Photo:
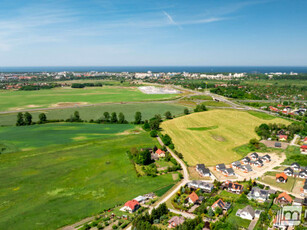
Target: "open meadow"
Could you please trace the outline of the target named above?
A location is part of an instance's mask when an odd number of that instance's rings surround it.
[[[129,132],[133,132],[133,129],[138,128],[134,125],[130,124],[98,124],[66,123],[53,123],[49,124],[26,126],[22,126],[0,127],[0,146],[8,146],[4,153],[10,152],[31,150],[36,148],[49,146],[53,145],[73,143],[79,141],[84,141],[96,139],[104,139],[114,137],[118,135],[125,134],[129,134]]]
[[[174,181],[171,174],[154,177],[137,177],[133,166],[129,161],[126,151],[133,147],[151,147],[157,144],[156,140],[149,137],[148,133],[143,132],[139,134],[121,135],[115,136],[111,139],[99,139],[45,147],[29,151],[10,153],[0,155],[0,174],[5,176],[0,177],[0,229],[54,229],[77,222],[86,217],[94,215],[106,209],[111,208],[118,204],[122,204],[136,196],[158,190],[173,185]],[[58,143],[61,138],[54,137],[53,143]],[[37,137],[37,142],[44,138]],[[116,127],[114,133],[119,131]]]
[[[253,115],[247,112],[234,110],[213,110],[205,112],[196,113],[163,122],[161,126],[164,132],[170,135],[176,147],[176,150],[182,153],[189,165],[195,165],[199,163],[204,163],[209,166],[210,166],[220,163],[230,163],[243,157],[243,156],[233,150],[234,148],[242,145],[248,143],[250,139],[258,137],[254,130],[256,126],[258,126],[263,123],[278,123],[291,124],[286,120],[279,118],[269,120],[265,117],[267,119],[263,119],[258,115]]]
[[[67,119],[77,110],[79,111],[80,115],[83,120],[88,120],[92,119],[96,120],[102,117],[104,112],[110,112],[108,113],[116,112],[118,116],[119,112],[123,112],[126,120],[130,122],[134,121],[135,111],[141,111],[143,120],[152,118],[155,114],[159,114],[163,115],[166,111],[170,111],[174,115],[179,115],[183,113],[185,106],[177,104],[165,103],[149,103],[143,103],[115,104],[97,105],[80,107],[59,109],[46,110],[34,111],[30,111],[33,117],[33,121],[38,121],[38,117],[40,113],[44,112],[49,120],[62,119]],[[15,125],[16,121],[17,113],[11,113],[7,114],[0,114],[0,125],[6,126],[9,125]]]
[[[0,91],[0,111],[15,111],[36,108],[61,107],[79,105],[100,103],[123,102],[148,101],[153,100],[160,100],[172,98],[179,96],[174,94],[144,94],[136,87],[117,87],[105,86],[103,87],[88,87],[81,89],[71,88],[67,87],[33,91],[26,91],[4,90]]]

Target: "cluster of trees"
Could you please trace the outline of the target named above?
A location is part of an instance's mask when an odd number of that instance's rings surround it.
[[[163,143],[171,149],[174,149],[174,145],[171,138],[168,134],[162,135],[161,133],[161,136],[160,136]]]
[[[31,91],[35,90],[48,89],[53,89],[51,88],[59,87],[59,85],[54,83],[50,84],[44,85],[29,85],[21,86],[21,88],[19,88],[19,90],[24,91]]]
[[[90,122],[91,123],[103,123],[120,124],[126,124],[129,122],[125,119],[125,115],[121,112],[120,112],[117,117],[117,113],[116,112],[112,112],[111,114],[108,112],[104,112],[103,117],[95,121],[91,119]]]
[[[20,112],[20,113],[17,114],[17,119],[16,126],[24,126],[31,125],[33,124],[32,120],[32,116],[31,114],[27,112],[24,114]]]
[[[307,134],[307,126],[306,122],[293,122],[293,123],[289,125],[272,123],[268,124],[263,123],[259,126],[255,128],[255,132],[263,139],[266,139],[270,137],[271,137],[273,141],[278,139],[277,135],[283,134],[287,134],[288,136],[288,140],[292,139],[294,135],[294,134],[298,134],[302,136],[306,136]]]
[[[71,86],[71,88],[78,88],[93,87],[102,87],[103,85],[103,84],[99,82],[94,82],[96,83],[73,83]]]
[[[194,112],[200,112],[207,111],[207,110],[206,106],[202,103],[202,104],[197,105],[195,109],[194,108]]]
[[[155,116],[148,121],[149,120],[145,120],[143,127],[144,130],[146,131],[150,131],[150,136],[152,137],[156,137],[158,134],[159,129],[160,131],[160,124],[162,120],[162,118],[160,114],[156,114]]]
[[[249,91],[247,88],[240,88],[236,86],[231,86],[227,87],[217,87],[210,90],[211,93],[213,93],[228,97],[232,98],[241,99],[259,100],[264,99],[250,92]]]
[[[133,160],[136,164],[143,165],[148,165],[154,162],[151,159],[151,154],[149,150],[147,149],[141,150],[135,149],[137,148],[132,148],[131,150],[127,152],[130,159],[131,160]],[[157,149],[155,146],[154,149]]]
[[[162,204],[158,206],[160,207],[153,209],[150,215],[149,215],[147,211],[146,213],[135,218],[133,222],[132,223],[133,229],[138,230],[159,230],[159,228],[155,226],[153,226],[153,224],[157,224],[166,219],[169,212],[169,211],[165,203]]]

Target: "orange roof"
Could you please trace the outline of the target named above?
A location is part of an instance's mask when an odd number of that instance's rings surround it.
[[[162,150],[160,149],[159,149],[155,152],[159,155],[162,154],[166,153]]]
[[[199,199],[198,195],[194,192],[192,192],[189,196],[189,197],[192,201],[194,203]]]
[[[307,144],[306,146],[305,144],[300,147],[302,149],[307,149]]]
[[[279,138],[281,139],[284,138],[282,139],[287,139],[289,137],[286,135],[279,135]]]
[[[278,199],[279,199],[283,197],[289,202],[292,203],[293,200],[292,199],[286,192],[281,193],[278,197]]]
[[[135,200],[129,200],[131,201],[127,201],[125,204],[125,206],[129,207],[131,210],[134,210],[136,205],[139,205],[139,202]]]
[[[287,179],[287,175],[283,172],[281,173],[276,174],[276,178],[283,177],[286,181]]]

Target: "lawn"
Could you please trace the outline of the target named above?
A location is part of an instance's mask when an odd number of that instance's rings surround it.
[[[276,172],[268,172],[263,176],[261,177],[260,181],[261,181],[267,184],[280,188],[289,192],[292,192],[292,190],[296,181],[297,180],[293,177],[288,176],[288,181],[285,183],[280,183],[276,182],[275,176],[276,178]]]
[[[33,121],[38,121],[39,114],[43,112],[46,113],[48,119],[52,120],[57,119],[66,119],[70,117],[74,112],[74,111],[78,110],[82,119],[87,120],[93,119],[96,120],[102,117],[104,112],[108,112],[110,113],[114,112],[118,113],[123,112],[127,121],[134,121],[135,111],[141,111],[143,120],[152,118],[155,114],[159,114],[163,115],[166,111],[170,111],[174,115],[178,115],[182,114],[185,107],[187,106],[178,105],[167,103],[153,103],[147,102],[149,103],[115,104],[110,104],[93,106],[89,106],[73,108],[58,109],[48,110],[35,111],[31,112],[33,117]],[[16,121],[17,113],[6,114],[0,115],[0,125],[15,125]]]
[[[248,204],[243,204],[235,203],[231,212],[228,216],[226,220],[226,222],[227,222],[233,225],[234,224],[239,227],[243,227],[243,228],[247,229],[251,221],[249,220],[243,219],[237,216],[236,215],[236,211],[237,213],[238,209],[242,209]]]
[[[91,87],[80,89],[75,89],[66,87],[62,88],[56,88],[48,90],[26,91],[22,91],[4,90],[0,91],[0,111],[12,111],[24,109],[37,108],[57,107],[77,105],[99,103],[122,102],[145,101],[166,99],[175,97],[178,95],[170,94],[145,94],[143,93],[135,87],[119,87],[105,86],[103,87]]]
[[[56,229],[65,225],[74,223],[88,216],[94,215],[117,204],[122,204],[126,201],[139,195],[158,190],[174,183],[171,173],[156,177],[137,177],[133,167],[127,156],[126,151],[133,147],[150,147],[156,144],[156,140],[149,137],[148,133],[142,133],[137,135],[119,136],[113,139],[101,140],[93,140],[62,145],[36,150],[0,155],[0,206],[0,229]]]
[[[287,158],[282,164],[286,165],[290,165],[295,162],[299,163],[302,166],[307,166],[307,159],[306,155],[301,154],[300,149],[300,147],[294,146],[288,146],[288,147],[285,152]]]
[[[259,118],[266,120],[271,120],[275,119],[275,117],[271,115],[265,113],[254,111],[248,111],[248,113]]]
[[[163,122],[161,126],[164,132],[170,135],[176,147],[176,150],[182,153],[189,165],[195,165],[199,163],[204,163],[207,165],[214,165],[220,163],[229,163],[242,158],[242,155],[234,151],[234,148],[242,145],[248,143],[251,138],[259,138],[254,130],[256,126],[258,126],[263,123],[269,123],[268,121],[254,116],[244,111],[230,110],[213,110],[205,112],[196,113]],[[277,118],[269,121],[270,122],[289,124],[289,122],[281,118]],[[218,128],[206,130],[190,130],[202,127],[216,127]]]
[[[125,134],[122,132],[130,133],[126,130],[131,130],[137,127],[131,124],[114,124],[95,124],[73,123],[55,123],[53,124],[36,125],[28,126],[23,126],[19,127],[15,126],[5,127],[0,127],[0,144],[7,146],[7,150],[4,151],[4,153],[9,152],[29,150],[37,148],[60,144],[64,144],[71,143],[79,141],[85,141],[95,139],[101,139],[110,138],[120,134]]]

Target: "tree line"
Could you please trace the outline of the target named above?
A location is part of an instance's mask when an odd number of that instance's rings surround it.
[[[78,88],[93,87],[101,87],[104,85],[100,82],[95,82],[97,83],[73,83],[71,86],[71,88]]]

